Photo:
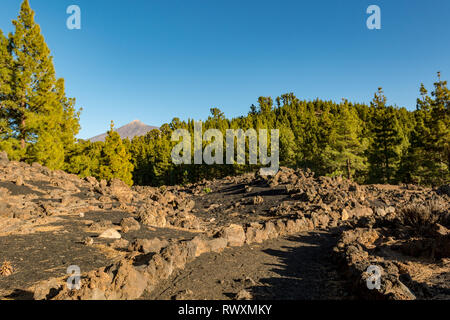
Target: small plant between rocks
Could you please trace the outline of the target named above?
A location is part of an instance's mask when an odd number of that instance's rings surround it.
[[[211,188],[207,187],[203,189],[203,192],[206,194],[208,194],[212,192]]]
[[[6,277],[12,275],[14,273],[14,269],[11,263],[10,262],[5,260],[0,268],[0,276],[4,276]]]

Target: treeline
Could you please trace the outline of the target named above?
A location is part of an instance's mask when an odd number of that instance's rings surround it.
[[[292,94],[286,94],[273,100],[269,97],[259,97],[257,106],[252,106],[248,115],[227,120],[218,108],[211,109],[211,114],[203,123],[203,132],[210,128],[219,129],[225,137],[226,129],[280,129],[280,161],[283,166],[310,168],[318,174],[332,176],[341,175],[362,183],[412,183],[428,185],[439,185],[449,181],[450,147],[450,115],[449,111],[450,95],[446,82],[441,80],[439,75],[430,95],[422,84],[416,110],[412,112],[405,109],[389,106],[381,88],[376,92],[370,105],[351,103],[345,100],[339,103],[319,100],[309,101],[299,100]],[[108,178],[115,175],[140,185],[178,184],[242,173],[257,168],[251,165],[173,165],[171,158],[171,150],[179,141],[171,141],[172,132],[177,129],[187,129],[194,137],[194,120],[181,121],[176,117],[171,123],[165,124],[158,130],[151,131],[147,135],[121,141],[117,133],[110,129],[105,143],[80,141],[72,152],[67,171],[85,176],[92,175],[101,178]],[[115,163],[107,174],[101,171],[105,163]],[[109,158],[102,161],[107,153]],[[203,141],[203,147],[209,142]],[[108,153],[103,150],[114,150]]]
[[[341,175],[362,183],[412,183],[428,185],[438,185],[450,182],[450,93],[446,83],[439,75],[430,93],[421,85],[416,110],[410,111],[389,105],[380,87],[369,106],[344,100],[339,103],[319,100],[307,101],[298,99],[291,93],[276,98],[260,97],[256,106],[252,105],[246,116],[229,119],[217,108],[211,109],[211,114],[203,123],[203,131],[211,128],[218,129],[225,135],[226,129],[280,129],[280,161],[283,166],[309,168],[321,175]],[[253,165],[173,165],[170,152],[179,141],[171,141],[172,132],[177,129],[187,129],[193,137],[194,120],[182,121],[177,118],[144,136],[122,140],[114,130],[112,123],[105,142],[76,141],[75,137],[79,129],[79,111],[74,109],[75,100],[64,97],[64,80],[55,78],[51,56],[37,25],[33,22],[33,13],[25,0],[18,19],[14,23],[16,31],[7,38],[0,33],[0,149],[7,151],[11,158],[31,162],[37,161],[54,169],[61,169],[83,176],[93,176],[99,179],[119,178],[130,184],[148,185],[177,184],[237,174],[256,169]]]

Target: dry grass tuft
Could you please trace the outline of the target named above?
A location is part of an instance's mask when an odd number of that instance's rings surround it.
[[[14,270],[14,269],[12,265],[9,261],[4,261],[1,267],[0,268],[0,276],[9,276],[13,274]]]
[[[448,210],[448,206],[438,202],[434,201],[429,201],[424,203],[418,204],[412,204],[404,207],[399,211],[398,218],[403,225],[412,227],[418,231],[429,230],[429,228],[433,226],[438,223],[445,226],[449,226],[450,220],[450,215]]]

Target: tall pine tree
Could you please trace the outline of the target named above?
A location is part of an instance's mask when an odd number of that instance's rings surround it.
[[[450,92],[447,86],[447,82],[440,79],[440,73],[438,73],[438,81],[434,83],[434,90],[430,95],[422,83],[420,90],[421,98],[417,99],[417,109],[414,114],[415,116],[415,124],[414,129],[411,135],[411,144],[404,164],[405,170],[405,181],[430,185],[439,185],[448,182],[450,178]]]
[[[5,104],[10,94],[11,74],[11,70],[12,58],[8,51],[8,40],[3,34],[2,30],[0,30],[0,138],[3,140],[7,136],[9,129],[6,106]]]
[[[391,183],[394,176],[400,157],[398,147],[401,143],[401,139],[398,121],[395,110],[393,107],[386,105],[386,98],[383,93],[382,88],[379,88],[377,93],[375,93],[371,106],[373,114],[372,118],[374,135],[372,144],[370,147],[369,163],[370,161],[370,177],[372,182],[376,182]]]
[[[366,160],[364,156],[364,152],[367,146],[366,141],[361,137],[362,123],[358,117],[355,109],[345,100],[340,106],[333,122],[333,126],[329,138],[329,142],[324,149],[323,154],[323,162],[327,168],[327,172],[332,175],[341,175],[345,176],[349,179],[356,177],[356,172],[365,172],[366,168]]]
[[[34,12],[30,7],[28,0],[23,0],[18,18],[13,21],[15,32],[9,35],[9,52],[13,59],[10,86],[10,93],[6,101],[6,116],[9,121],[9,125],[14,137],[19,141],[21,157],[30,162],[37,161],[53,169],[63,168],[66,144],[73,140],[79,129],[78,114],[73,108],[73,100],[65,98],[63,80],[56,80],[54,65],[50,52],[41,33],[40,27],[34,22]]]

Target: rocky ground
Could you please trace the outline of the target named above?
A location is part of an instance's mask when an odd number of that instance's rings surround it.
[[[99,181],[91,177],[84,179],[59,171],[52,171],[37,164],[29,165],[8,160],[5,154],[0,154],[0,299],[304,299],[450,299],[450,186],[433,189],[407,185],[398,186],[380,185],[361,186],[342,178],[315,177],[312,172],[282,168],[276,176],[270,177],[248,174],[184,186],[154,188],[148,187],[128,187],[119,180]],[[79,266],[81,273],[80,289],[75,290],[67,287],[68,267]],[[374,266],[380,271],[379,286],[369,290],[368,282],[376,284],[377,274],[372,273]]]

